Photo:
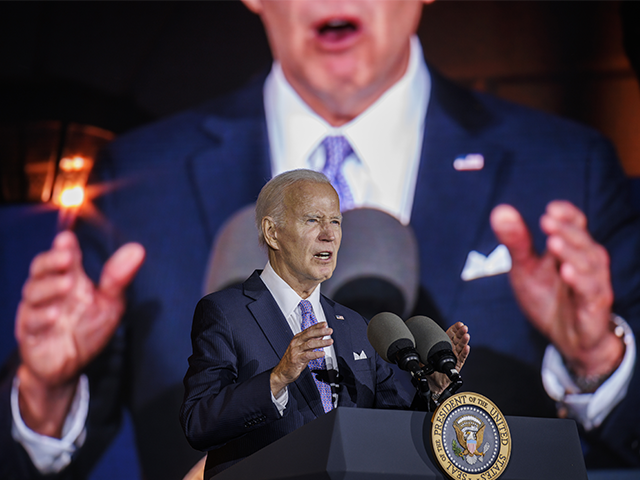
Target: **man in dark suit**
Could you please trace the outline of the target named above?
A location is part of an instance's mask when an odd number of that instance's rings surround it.
[[[546,415],[569,414],[580,420],[588,467],[640,465],[640,369],[636,368],[634,333],[640,324],[640,228],[625,196],[625,182],[610,144],[589,129],[455,86],[425,65],[414,33],[422,6],[413,2],[246,2],[263,18],[276,60],[272,73],[238,92],[127,135],[112,145],[100,166],[102,179],[128,181],[98,204],[110,222],[105,233],[79,229],[83,253],[71,233],[60,234],[51,251],[35,259],[18,315],[16,328],[22,354],[17,415],[9,407],[15,369],[8,369],[2,389],[3,467],[35,473],[32,459],[10,431],[22,416],[27,426],[39,431],[39,418],[48,420],[43,434],[60,438],[82,371],[87,375],[91,400],[86,415],[86,442],[81,434],[64,444],[66,455],[58,455],[61,474],[86,473],[113,435],[123,406],[132,410],[144,471],[156,479],[186,471],[200,456],[188,447],[177,423],[170,420],[182,400],[181,380],[191,348],[187,337],[193,307],[200,297],[205,264],[214,239],[227,217],[254,200],[267,178],[293,167],[323,168],[326,150],[323,137],[337,134],[349,140],[353,151],[342,172],[353,205],[380,208],[413,227],[420,247],[421,288],[446,326],[462,321],[474,331],[474,356],[465,370],[466,387],[491,397],[505,414]],[[139,267],[122,321],[124,289]],[[101,270],[103,262],[122,242],[135,241],[122,247]],[[92,345],[90,349],[66,348],[61,358],[59,346]],[[95,281],[102,278],[94,290],[82,266]]]
[[[268,248],[268,263],[263,272],[256,271],[243,285],[208,295],[199,302],[195,312],[191,337],[193,350],[185,380],[185,398],[181,412],[181,423],[191,446],[208,452],[206,476],[215,474],[337,406],[376,408],[408,408],[409,400],[397,387],[391,369],[377,354],[366,338],[367,320],[353,311],[320,295],[320,283],[331,277],[335,268],[342,236],[339,198],[328,179],[320,173],[302,169],[283,173],[270,180],[261,191],[256,204],[256,222],[259,227],[261,243]],[[469,351],[467,328],[459,322],[448,331],[461,367]],[[430,386],[433,393],[441,393],[448,381],[444,375],[435,373],[436,378]],[[340,376],[339,387],[331,387],[327,378],[320,380],[328,371]]]

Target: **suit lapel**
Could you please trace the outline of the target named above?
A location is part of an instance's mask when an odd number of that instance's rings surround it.
[[[351,331],[347,319],[343,318],[337,318],[334,307],[334,303],[321,295],[321,304],[323,308],[328,325],[334,330],[332,337],[334,341],[334,349],[337,357],[342,358],[349,366],[353,371],[353,342],[351,336]]]
[[[201,128],[210,141],[207,147],[196,150],[187,161],[186,168],[194,191],[195,199],[207,229],[208,241],[212,242],[216,233],[216,227],[241,208],[255,201],[261,188],[271,177],[269,147],[263,109],[242,116],[243,105],[239,105],[233,117],[217,115],[209,115],[204,118]],[[258,95],[254,86],[249,94],[256,97],[255,102],[262,106],[261,86]],[[236,102],[227,108],[233,111]]]
[[[245,295],[255,300],[247,306],[259,325],[265,337],[281,360],[293,336],[290,327],[275,300],[259,277],[259,273],[257,270],[243,285]],[[297,390],[300,396],[304,399],[315,414],[320,417],[324,412],[318,390],[310,370],[306,368],[301,374],[297,381],[289,385],[290,393],[295,394],[292,390]]]
[[[255,271],[243,285],[245,295],[254,300],[254,302],[248,304],[248,308],[256,320],[268,341],[280,360],[283,356],[293,336],[288,324],[277,304],[275,300],[259,277],[260,271]]]
[[[322,295],[321,302],[329,325],[334,331],[332,337],[334,340],[334,348],[336,356],[336,360],[339,366],[339,375],[344,378],[340,381],[342,388],[338,398],[338,406],[356,407],[349,393],[349,388],[354,388],[358,381],[362,381],[361,378],[356,381],[357,373],[362,366],[357,364],[353,354],[354,352],[358,353],[368,348],[361,342],[364,342],[369,345],[366,337],[358,338],[353,338],[350,320],[354,320],[347,317],[336,316],[335,303]],[[360,360],[360,362],[370,362],[373,360],[369,359],[367,360]]]
[[[454,303],[460,275],[469,251],[475,249],[481,234],[489,225],[489,215],[501,184],[507,180],[509,152],[495,144],[490,144],[482,132],[497,121],[472,94],[450,83],[432,71],[433,88],[425,125],[425,134],[412,215],[412,224],[420,247],[421,275],[423,285],[431,296],[438,299],[438,305],[446,319]],[[453,165],[454,160],[469,154],[480,154],[484,159],[484,166],[478,170],[456,170]]]

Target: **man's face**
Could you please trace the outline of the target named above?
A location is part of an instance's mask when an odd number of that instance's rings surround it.
[[[270,258],[274,269],[302,298],[306,298],[319,283],[330,278],[336,266],[337,255],[341,240],[341,216],[338,196],[330,184],[320,184],[303,181],[295,184],[288,189],[285,196],[285,212],[283,224],[276,227],[276,248]]]
[[[415,0],[244,0],[248,7],[260,15],[267,31],[274,57],[280,61],[287,79],[302,98],[319,114],[334,125],[345,123],[363,111],[404,74],[409,58],[409,38],[416,31],[423,2]]]

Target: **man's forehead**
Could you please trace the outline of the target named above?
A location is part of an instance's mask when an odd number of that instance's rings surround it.
[[[315,200],[327,197],[337,196],[337,194],[330,183],[323,183],[301,180],[289,186],[285,194],[285,198],[289,197],[300,202],[307,202],[311,203]]]
[[[341,217],[339,207],[335,204],[335,212],[328,211],[327,207],[333,209],[333,200],[338,200],[338,197],[331,185],[327,183],[315,183],[303,181],[291,185],[285,194],[286,210],[301,216],[308,217],[330,216],[331,217]]]

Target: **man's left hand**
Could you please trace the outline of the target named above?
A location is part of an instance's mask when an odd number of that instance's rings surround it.
[[[450,339],[452,344],[452,349],[457,358],[456,371],[460,372],[470,352],[470,336],[468,332],[468,327],[461,322],[460,321],[448,328],[446,332]],[[439,372],[435,372],[429,376],[428,381],[431,392],[437,394],[441,394],[444,390],[451,382],[447,375]]]
[[[540,256],[534,250],[531,234],[517,210],[509,205],[498,205],[491,213],[491,225],[499,241],[508,247],[512,260],[510,279],[516,297],[529,321],[556,346],[569,368],[576,375],[582,377],[592,377],[609,374],[619,366],[624,354],[624,345],[614,334],[610,327],[613,296],[609,270],[609,256],[604,247],[594,241],[587,229],[586,215],[568,201],[552,201],[540,219],[540,227],[547,236],[546,251]]]

